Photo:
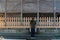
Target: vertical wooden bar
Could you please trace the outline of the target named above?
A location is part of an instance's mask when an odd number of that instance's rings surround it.
[[[12,26],[12,17],[10,15],[10,26]]]
[[[14,28],[16,24],[15,20],[15,16],[14,18]]]
[[[12,26],[12,20],[10,15],[10,26]]]
[[[17,25],[17,16],[15,16],[15,28]]]
[[[18,27],[18,17],[16,17],[17,23],[16,23]]]
[[[59,29],[60,27],[60,16],[59,18]]]
[[[11,26],[13,26],[13,17],[11,17],[12,22],[11,20],[12,24]]]
[[[41,22],[40,23],[42,27],[42,17],[40,17],[41,19],[40,18]]]
[[[28,24],[27,24],[29,27],[29,16],[28,18],[27,16],[28,20],[27,19]]]
[[[8,23],[10,23],[10,17],[8,17]],[[10,24],[7,25],[10,26]]]
[[[1,17],[1,28],[2,26],[2,15]]]
[[[24,26],[26,26],[25,23],[26,23],[25,20],[25,16],[24,19]]]
[[[1,15],[2,26],[3,28],[3,18],[2,20],[3,17]]]
[[[14,17],[12,17],[13,26],[14,28]]]
[[[30,22],[32,20],[31,16],[30,18]],[[31,26],[31,25],[30,24],[30,26]]]
[[[4,28],[4,17],[2,15],[2,20],[3,24],[2,22],[3,25],[2,25]]]
[[[11,17],[9,17],[9,26],[11,26]]]
[[[30,25],[30,16],[29,18],[29,27]]]
[[[41,17],[41,26],[43,26],[43,21],[42,18],[44,17]]]
[[[51,22],[53,27],[54,24],[53,19],[53,16],[51,20],[53,21]]]
[[[49,19],[49,29],[51,24],[50,23],[50,16]]]
[[[52,25],[52,17],[50,17],[50,25],[51,23],[50,28]]]
[[[16,26],[18,26],[17,21],[17,15],[16,18]]]
[[[11,27],[12,25],[12,15],[11,17]]]
[[[39,26],[39,1],[41,0],[37,0],[37,26]]]
[[[28,16],[27,18],[27,27],[28,25]]]
[[[15,17],[15,26],[17,25],[16,22],[17,24],[16,15]]]
[[[21,27],[23,25],[22,22],[22,12],[23,14],[22,8],[22,4],[23,0],[21,0]]]
[[[42,24],[44,27],[44,17],[42,17]]]
[[[21,26],[19,24],[21,23],[18,23],[19,22],[21,21],[18,20],[19,16],[17,16],[17,20],[17,26]]]
[[[44,27],[45,25],[45,16],[44,18]]]
[[[47,16],[46,18],[46,28],[47,26]]]
[[[40,17],[41,19],[39,20],[41,20],[40,24],[42,27],[42,17]]]
[[[48,25],[48,16],[47,18],[47,27]]]
[[[0,21],[1,24],[1,28],[2,26],[2,20],[0,16],[1,22]]]
[[[41,25],[40,22],[41,22],[40,18],[42,17],[39,17],[39,26]]]
[[[26,16],[26,22],[25,20],[26,23],[26,27],[27,25],[27,18]]]
[[[40,25],[40,16],[39,18],[39,27]]]
[[[46,16],[45,18],[45,27],[46,25]]]
[[[58,28],[58,16],[56,22]]]
[[[3,17],[3,22],[5,19],[3,15]],[[3,23],[4,25],[2,26],[5,26],[5,22]]]
[[[9,26],[9,17],[7,17],[7,26]]]
[[[13,28],[14,26],[14,16],[13,18]]]
[[[43,22],[45,27],[45,17],[43,17]]]
[[[12,25],[12,16],[11,18],[11,27]]]
[[[7,12],[7,0],[5,0],[5,28],[6,26],[6,21],[7,23],[6,18],[7,14],[6,16]]]
[[[21,20],[20,22],[20,17],[17,18],[18,22],[18,26],[20,26]]]
[[[27,27],[28,25],[28,16],[27,18]]]
[[[0,18],[0,28],[1,26],[1,16]]]

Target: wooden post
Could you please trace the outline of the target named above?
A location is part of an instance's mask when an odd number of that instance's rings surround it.
[[[14,18],[14,28],[15,26],[15,16]]]
[[[47,18],[47,27],[48,25],[48,16]]]
[[[7,17],[7,24],[5,25],[9,26],[9,17]]]
[[[47,25],[46,20],[46,16],[45,19],[45,27]]]
[[[60,27],[60,16],[59,18],[59,29]]]
[[[22,12],[23,14],[22,7],[22,2],[24,1],[21,0],[21,27],[23,25],[22,22],[23,22],[22,19]]]
[[[5,28],[6,26],[6,18],[7,14],[6,16],[7,12],[7,0],[5,0]]]
[[[17,18],[18,22],[18,25],[21,26],[20,23],[21,25],[20,17]]]
[[[0,18],[0,27],[1,25],[1,16]]]
[[[39,26],[39,1],[41,0],[37,0],[37,26]]]
[[[50,23],[51,25],[49,26],[52,26],[52,17],[50,17]]]
[[[26,20],[25,23],[26,21],[25,25],[27,26],[27,16],[25,20]]]
[[[17,15],[15,18],[15,26],[19,25],[17,23]]]
[[[25,27],[25,16],[23,19],[24,21],[24,23],[23,23]]]
[[[9,16],[8,20],[9,18],[9,25],[8,23],[9,27],[11,23],[11,17]]]
[[[29,20],[30,18],[28,16],[28,27],[30,23],[29,24]]]
[[[40,24],[41,24],[40,26],[42,26],[42,20],[42,16],[41,19],[39,20],[41,20]]]
[[[28,25],[28,16],[27,18],[27,27]]]
[[[44,19],[42,16],[42,26],[44,26],[43,18]]]
[[[56,25],[58,28],[58,16],[56,19]]]
[[[49,22],[48,20],[49,24],[49,28],[50,28],[50,24],[51,26],[50,21],[50,16],[49,18]]]
[[[12,26],[11,24],[12,27],[13,25],[13,17],[11,17]]]

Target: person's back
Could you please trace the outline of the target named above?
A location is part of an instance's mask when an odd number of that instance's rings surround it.
[[[31,21],[30,20],[31,32],[31,37],[34,37],[35,35],[35,28],[36,22],[33,17]]]
[[[35,28],[36,22],[35,20],[31,20],[30,23],[31,28]]]

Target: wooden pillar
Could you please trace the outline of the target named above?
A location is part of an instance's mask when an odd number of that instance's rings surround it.
[[[56,22],[56,0],[53,0],[53,7],[54,19],[54,27],[56,28],[57,31],[57,28],[55,27],[56,25],[55,26]]]
[[[60,27],[60,16],[59,18],[59,29]]]
[[[21,1],[21,27],[23,25],[22,22],[22,12],[23,14],[22,9],[22,0]]]
[[[7,8],[7,0],[5,0],[5,28],[6,26],[6,20]]]
[[[39,0],[37,0],[37,26],[39,26]]]

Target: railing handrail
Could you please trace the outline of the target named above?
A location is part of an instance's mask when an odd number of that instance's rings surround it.
[[[52,27],[54,26],[54,19],[53,17],[39,17],[39,26],[40,26],[43,27],[41,26],[47,27],[45,26]],[[8,26],[12,26],[10,27],[15,26],[13,27],[17,26],[20,26],[21,22],[20,17],[7,17],[7,20],[6,25]],[[33,18],[31,17],[23,17],[23,22],[22,20],[23,25],[21,26],[30,26],[30,20]],[[0,25],[1,27],[5,26],[5,24],[4,19],[5,21],[4,17],[0,17],[1,21],[0,19]],[[59,19],[57,16],[56,19],[55,23],[56,25],[55,26],[60,26],[60,16]],[[35,17],[34,18],[37,22],[37,17]],[[37,26],[37,25],[36,24],[36,26]]]

